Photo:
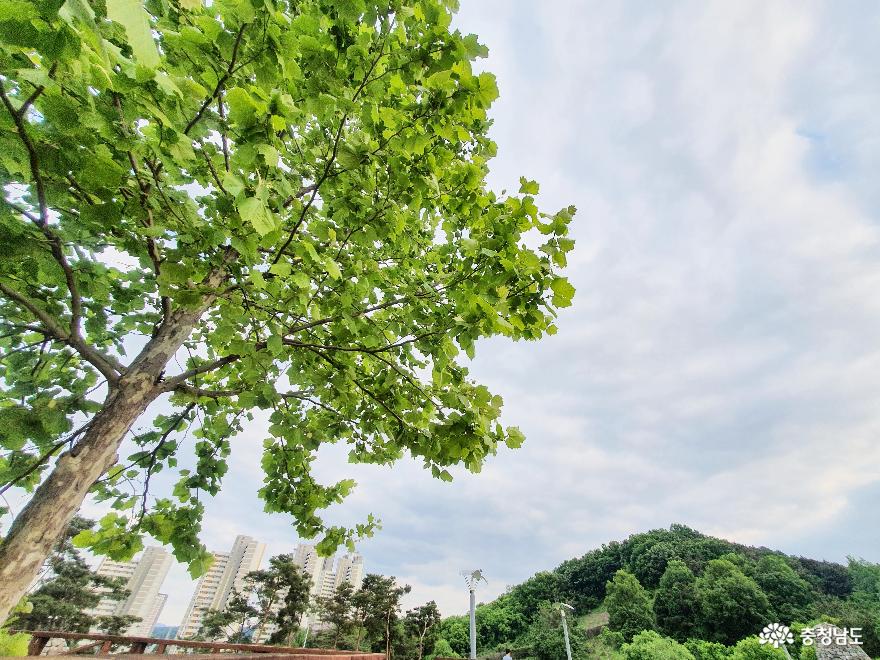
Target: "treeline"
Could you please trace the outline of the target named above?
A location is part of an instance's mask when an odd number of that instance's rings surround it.
[[[311,596],[312,580],[293,560],[290,554],[270,558],[268,569],[251,572],[244,579],[241,587],[233,592],[223,610],[211,610],[206,613],[196,639],[292,646],[299,645],[385,653],[389,659],[416,660],[433,657],[437,631],[441,616],[434,600],[402,613],[402,597],[411,591],[409,585],[399,585],[394,577],[368,574],[358,586],[344,581],[328,596]],[[318,623],[306,629],[299,626],[305,615]]]
[[[574,606],[581,625],[572,625],[573,655],[580,657],[748,658],[746,650],[758,644],[755,636],[766,624],[777,621],[798,630],[809,624],[828,622],[862,631],[863,649],[872,656],[880,654],[880,566],[853,559],[846,565],[787,555],[762,547],[752,547],[710,537],[682,525],[633,535],[621,542],[611,542],[576,559],[568,560],[552,571],[539,573],[476,610],[480,654],[500,652],[505,647],[514,648],[516,657],[561,660],[566,658],[559,614],[553,603],[566,602]],[[458,656],[468,655],[468,617],[454,616],[442,620],[437,639]],[[641,647],[660,644],[666,651],[655,648],[641,657]]]

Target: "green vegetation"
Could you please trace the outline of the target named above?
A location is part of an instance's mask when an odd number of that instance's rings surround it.
[[[644,630],[651,630],[655,627],[651,601],[648,594],[638,581],[635,576],[622,569],[616,572],[612,580],[606,584],[606,605],[609,615],[609,628],[622,634],[623,638],[626,642],[632,641],[635,635]]]
[[[109,634],[120,634],[134,623],[141,621],[138,617],[122,615],[96,616],[89,612],[104,598],[116,601],[124,601],[130,594],[123,579],[100,576],[91,570],[70,540],[78,534],[93,527],[93,521],[77,516],[72,521],[62,539],[57,543],[44,568],[44,572],[35,588],[27,597],[27,605],[15,608],[7,624],[8,628],[26,630],[62,630],[72,632],[87,632],[93,628]]]
[[[390,464],[411,455],[438,479],[451,481],[450,465],[478,472],[500,446],[520,447],[523,433],[500,423],[502,400],[471,378],[463,360],[485,336],[531,341],[556,332],[557,309],[570,306],[575,290],[562,273],[575,242],[567,236],[574,207],[547,215],[536,207],[537,183],[522,177],[518,191],[496,194],[485,183],[496,146],[489,137],[489,109],[498,94],[495,77],[472,64],[488,52],[476,37],[451,29],[453,0],[3,0],[0,29],[0,337],[0,491],[17,486],[31,495],[0,543],[0,622],[25,592],[73,515],[89,493],[113,510],[77,542],[116,559],[130,559],[150,533],[199,575],[210,559],[198,536],[206,497],[217,493],[229,468],[231,439],[261,410],[269,417],[259,490],[267,512],[287,514],[301,538],[316,538],[325,552],[374,532],[373,515],[349,528],[328,525],[320,514],[352,492],[354,481],[318,484],[311,467],[324,443],[347,443],[351,462]],[[171,472],[176,484],[168,493],[149,492],[159,471]],[[119,450],[130,430],[134,451]]]
[[[553,603],[567,602],[575,606],[579,623],[571,632],[573,655],[578,658],[720,660],[756,660],[785,657],[781,651],[759,644],[757,635],[766,624],[776,621],[791,626],[796,636],[791,655],[805,659],[815,657],[812,647],[801,647],[798,633],[803,627],[825,621],[849,628],[862,628],[863,649],[873,657],[880,657],[880,565],[850,558],[849,565],[790,556],[764,548],[755,548],[707,536],[681,525],[634,535],[621,542],[611,542],[515,586],[495,600],[477,607],[478,641],[481,655],[497,653],[506,647],[514,648],[517,659],[565,660],[560,617]],[[468,650],[467,617],[455,616],[444,619],[438,629],[438,643],[466,658]],[[607,612],[608,626],[597,634],[596,625]]]
[[[438,643],[437,633],[441,617],[436,603],[432,601],[401,614],[401,598],[410,591],[409,585],[399,585],[394,577],[368,574],[360,585],[341,583],[330,596],[309,599],[310,579],[292,564],[289,554],[271,558],[269,570],[249,573],[244,580],[244,588],[234,593],[224,610],[207,612],[197,638],[235,642],[262,641],[269,644],[292,646],[302,639],[297,625],[301,614],[308,611],[327,624],[327,628],[315,631],[308,646],[326,648],[341,648],[385,653],[388,658],[418,660],[439,655],[448,658],[453,652],[446,642]]]
[[[237,643],[263,638],[263,633],[271,630],[267,637],[270,644],[290,645],[299,629],[299,620],[309,607],[309,591],[311,587],[311,580],[293,560],[292,555],[284,554],[270,558],[268,569],[249,572],[243,580],[242,588],[233,591],[223,611],[210,610],[205,614],[197,638],[211,640],[221,640]]]

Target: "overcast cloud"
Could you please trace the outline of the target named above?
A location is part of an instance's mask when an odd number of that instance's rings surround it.
[[[497,74],[502,96],[493,109],[499,153],[492,167],[491,186],[516,190],[520,174],[541,182],[540,206],[548,212],[575,203],[577,246],[568,272],[578,291],[574,306],[561,314],[559,334],[537,344],[490,341],[480,345],[472,372],[505,400],[505,424],[519,425],[528,437],[522,450],[501,452],[480,475],[457,474],[453,485],[436,482],[412,460],[390,469],[347,465],[343,448],[330,447],[317,466],[323,480],[355,475],[360,486],[333,520],[358,523],[371,511],[383,518],[384,529],[360,546],[369,571],[391,574],[414,586],[408,607],[434,598],[445,614],[465,612],[468,598],[458,570],[482,567],[489,580],[480,597],[486,600],[534,573],[629,533],[678,522],[730,539],[838,561],[851,554],[880,562],[880,407],[880,246],[878,232],[880,141],[880,5],[866,2],[614,2],[464,0],[456,25],[478,35],[491,51],[483,66]],[[204,537],[210,549],[227,550],[238,532],[267,541],[270,555],[291,550],[297,541],[284,517],[264,515],[256,495],[264,420],[258,420],[234,444],[235,463],[222,495],[209,505]],[[172,595],[160,621],[179,624],[194,585],[177,566],[164,587]]]

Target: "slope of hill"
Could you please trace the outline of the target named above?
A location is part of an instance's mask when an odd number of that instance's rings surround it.
[[[803,646],[800,631],[824,620],[842,627],[859,629],[863,649],[872,657],[880,656],[880,565],[850,558],[848,565],[788,555],[763,547],[752,547],[705,535],[683,525],[673,525],[668,529],[654,530],[609,543],[516,585],[492,602],[477,607],[478,644],[482,653],[492,653],[507,647],[517,650],[516,657],[543,660],[565,660],[565,650],[556,602],[568,602],[576,609],[570,638],[574,658],[677,658],[701,660],[785,657],[783,652],[759,644],[756,636],[766,624],[777,622],[791,627],[795,641],[788,648],[791,657],[815,658],[814,646]],[[457,616],[444,619],[439,635],[456,654],[468,656],[468,617]]]

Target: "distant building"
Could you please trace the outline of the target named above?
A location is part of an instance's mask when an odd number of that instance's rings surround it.
[[[213,553],[214,560],[210,568],[199,580],[189,606],[177,634],[177,639],[185,639],[193,637],[198,633],[206,610],[222,610],[233,591],[241,587],[243,579],[248,573],[259,569],[266,546],[250,537],[239,535],[235,540],[230,553]]]
[[[90,613],[96,616],[129,615],[138,617],[142,620],[130,626],[124,633],[134,636],[149,636],[167,599],[167,595],[158,592],[172,564],[172,556],[160,547],[148,547],[138,561],[120,562],[104,559],[95,572],[99,575],[124,579],[130,594],[125,601],[117,601],[104,597]]]

